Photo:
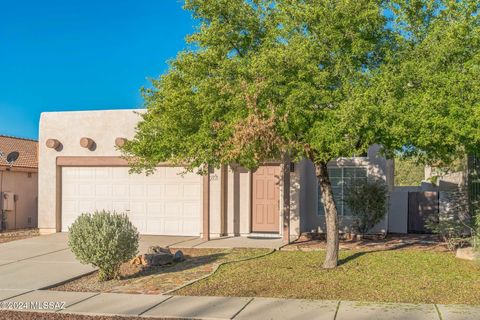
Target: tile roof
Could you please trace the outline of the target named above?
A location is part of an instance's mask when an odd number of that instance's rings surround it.
[[[32,168],[38,168],[38,142],[34,140],[27,139],[8,136],[0,135],[0,151],[4,152],[6,155],[13,151],[19,151],[19,157],[15,163],[14,163],[13,167]],[[0,157],[0,166],[6,166],[8,165],[4,157]]]

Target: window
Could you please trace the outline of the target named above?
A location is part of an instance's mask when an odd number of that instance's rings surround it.
[[[338,214],[341,215],[351,215],[349,208],[344,203],[344,199],[345,187],[354,183],[367,180],[367,167],[334,167],[332,168],[328,168],[329,175],[332,186],[334,200],[337,206]],[[322,200],[321,195],[320,189],[318,189],[318,215],[324,215],[324,208]]]

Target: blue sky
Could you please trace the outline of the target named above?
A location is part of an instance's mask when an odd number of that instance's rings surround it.
[[[157,77],[166,71],[168,60],[175,57],[176,53],[186,47],[185,36],[193,32],[195,26],[190,13],[182,10],[182,2],[175,0],[36,0],[16,1],[0,0],[0,134],[31,138],[38,138],[38,121],[41,112],[48,111],[136,108],[143,106],[139,88],[149,85],[148,78]]]

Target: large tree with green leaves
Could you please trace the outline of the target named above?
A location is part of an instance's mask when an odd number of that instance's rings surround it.
[[[139,125],[135,138],[126,144],[124,152],[130,158],[134,170],[153,170],[158,163],[166,161],[185,166],[189,170],[234,163],[253,169],[264,161],[290,154],[294,159],[307,158],[314,163],[326,213],[327,249],[324,268],[332,268],[337,265],[339,244],[337,211],[327,170],[327,163],[335,158],[364,153],[371,144],[380,143],[392,149],[402,149],[406,146],[430,152],[424,141],[426,131],[418,130],[419,139],[408,140],[412,130],[403,122],[407,117],[395,105],[410,111],[412,107],[402,96],[404,82],[395,78],[395,72],[423,40],[413,32],[428,33],[430,16],[424,17],[416,13],[416,2],[424,3],[428,1],[407,1],[403,4],[371,0],[342,1],[320,0],[187,0],[185,6],[200,23],[196,33],[188,37],[190,48],[181,52],[171,61],[169,70],[159,79],[153,81],[153,88],[145,91],[145,101],[148,111]],[[439,8],[419,7],[430,15],[438,14]],[[438,143],[444,151],[448,144]]]

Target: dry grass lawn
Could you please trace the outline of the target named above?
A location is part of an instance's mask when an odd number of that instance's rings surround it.
[[[175,292],[173,294],[184,295],[235,296],[319,299],[418,303],[461,304],[473,304],[480,305],[480,265],[476,262],[455,259],[453,253],[447,252],[416,250],[393,250],[375,251],[341,250],[340,265],[336,270],[323,270],[320,266],[324,256],[324,251],[305,252],[299,251],[277,252],[262,258],[222,266],[213,276]]]

